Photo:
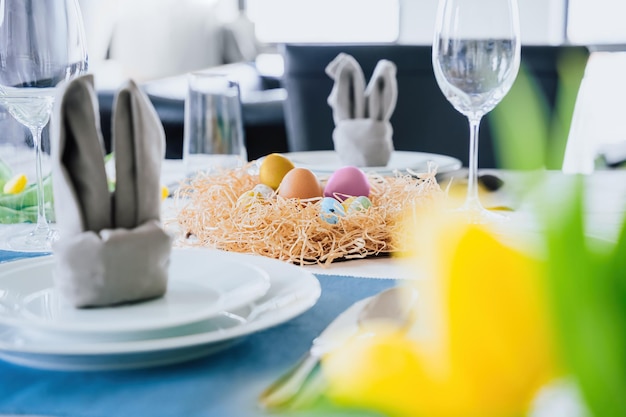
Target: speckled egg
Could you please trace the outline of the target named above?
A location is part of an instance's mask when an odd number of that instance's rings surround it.
[[[346,166],[335,171],[329,178],[324,189],[324,196],[334,198],[343,201],[351,196],[369,196],[370,192],[370,186],[369,181],[365,173],[359,168],[352,166]]]
[[[239,196],[237,201],[237,205],[243,205],[244,207],[248,207],[254,203],[255,201],[263,198],[261,195],[253,190],[250,190],[245,192]]]
[[[313,172],[305,168],[294,168],[287,173],[282,180],[278,188],[278,195],[284,198],[289,198],[308,199],[322,196],[322,188],[320,182]]]
[[[341,203],[337,200],[333,198],[328,197],[324,197],[321,202],[320,209],[320,217],[325,221],[330,224],[335,224],[339,221],[339,217],[342,217],[346,215],[344,208]]]
[[[252,191],[258,194],[264,198],[266,199],[270,199],[273,195],[274,191],[270,186],[263,184],[257,184],[253,189]]]
[[[368,197],[362,196],[357,197],[351,197],[345,200],[342,204],[344,209],[346,213],[351,213],[365,210],[369,209],[372,205],[371,201]]]
[[[270,187],[263,184],[259,184],[251,190],[245,192],[238,197],[237,204],[239,205],[243,204],[244,206],[248,207],[256,201],[261,200],[266,200],[271,199],[274,191]]]

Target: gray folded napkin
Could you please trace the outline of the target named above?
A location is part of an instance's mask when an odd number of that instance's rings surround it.
[[[104,162],[103,143],[100,128],[97,100],[92,75],[86,75],[60,86],[54,109],[51,151],[55,212],[60,238],[53,246],[55,263],[54,274],[54,286],[67,301],[76,307],[105,306],[154,298],[165,294],[172,239],[162,228],[160,222],[160,168],[165,149],[163,129],[155,110],[149,100],[132,81],[123,86],[115,98],[112,125],[113,148],[115,153],[116,183],[114,192],[109,191]]]
[[[392,61],[380,60],[377,64],[370,80],[366,87],[362,69],[356,60],[348,54],[340,53],[326,68],[326,72],[335,82],[327,101],[332,109],[335,126],[333,133],[334,148],[343,164],[358,166],[386,166],[394,149],[392,140],[393,130],[389,121],[394,110],[397,100],[396,66]]]

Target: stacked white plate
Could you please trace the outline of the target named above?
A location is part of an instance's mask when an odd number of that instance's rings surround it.
[[[52,256],[21,260],[0,265],[0,359],[19,364],[38,368],[72,370],[94,370],[138,368],[180,362],[209,354],[227,347],[238,338],[284,322],[304,312],[315,304],[321,293],[320,284],[313,274],[299,267],[264,257],[203,249],[174,249],[172,253],[167,294],[163,298],[138,303],[104,308],[76,309],[65,303],[54,288],[52,273],[54,261]]]

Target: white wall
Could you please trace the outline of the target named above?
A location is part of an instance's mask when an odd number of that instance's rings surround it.
[[[112,78],[101,84],[107,86],[119,83],[118,79],[133,78],[139,81],[179,74],[189,71],[223,64],[224,46],[222,29],[224,25],[235,20],[238,14],[236,0],[79,0],[85,24],[91,70],[99,74],[95,81],[99,84],[103,78]],[[104,61],[108,49],[111,59]]]
[[[234,18],[228,14],[236,13],[236,0],[79,0],[83,11],[90,56],[90,67],[97,72],[100,63],[116,64],[115,68],[109,66],[99,72],[110,75],[116,69],[121,75],[143,80],[177,74],[222,63],[223,42],[218,33],[221,27]],[[564,0],[519,0],[522,40],[526,44],[557,44],[563,42],[564,28]],[[399,43],[431,44],[437,5],[437,0],[398,0],[400,7]],[[267,8],[272,2],[268,0],[255,0],[274,15],[285,19],[284,10]],[[395,11],[390,0],[370,0],[370,7],[377,4],[387,11]],[[380,25],[389,24],[391,29],[380,33],[395,33],[395,21],[391,24],[380,15],[373,18]],[[110,41],[111,60],[103,62]],[[622,2],[626,0],[593,0],[603,2]],[[248,0],[251,7],[256,2]],[[387,40],[387,35],[377,41]],[[569,0],[585,2],[589,0]],[[314,0],[314,6],[320,7]]]
[[[256,23],[256,33],[260,41],[270,43],[293,42],[336,42],[340,43],[361,42],[394,42],[398,35],[398,6],[401,0],[247,0],[247,15]]]
[[[624,21],[626,17],[626,1],[622,0],[570,0],[569,15],[568,36],[573,43],[589,44],[626,43],[626,25]]]
[[[85,33],[87,44],[87,48],[89,55],[90,65],[94,64],[98,64],[105,59],[107,54],[114,28],[119,16],[119,0],[79,0],[79,4],[82,13],[85,29]]]
[[[563,42],[565,19],[564,0],[518,0],[520,12],[520,21],[522,40],[523,44],[558,44]],[[413,44],[431,44],[437,8],[437,0],[401,0],[400,29],[399,42]]]
[[[113,35],[111,47],[111,58],[123,63],[128,74],[135,79],[150,79],[221,64],[221,44],[218,35],[220,24],[217,14],[217,1],[179,0],[135,0],[121,2],[120,16]]]

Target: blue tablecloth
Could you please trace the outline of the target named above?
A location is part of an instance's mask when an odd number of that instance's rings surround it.
[[[204,358],[176,365],[130,371],[82,372],[43,371],[14,365],[0,361],[0,414],[36,414],[60,417],[123,417],[127,416],[174,417],[215,416],[224,417],[263,416],[268,414],[257,407],[256,400],[260,392],[271,382],[297,361],[306,351],[315,337],[342,311],[358,300],[395,285],[394,280],[318,275],[322,288],[322,296],[314,307],[297,318],[278,326],[249,336],[226,350]],[[33,255],[0,251],[0,262]]]

